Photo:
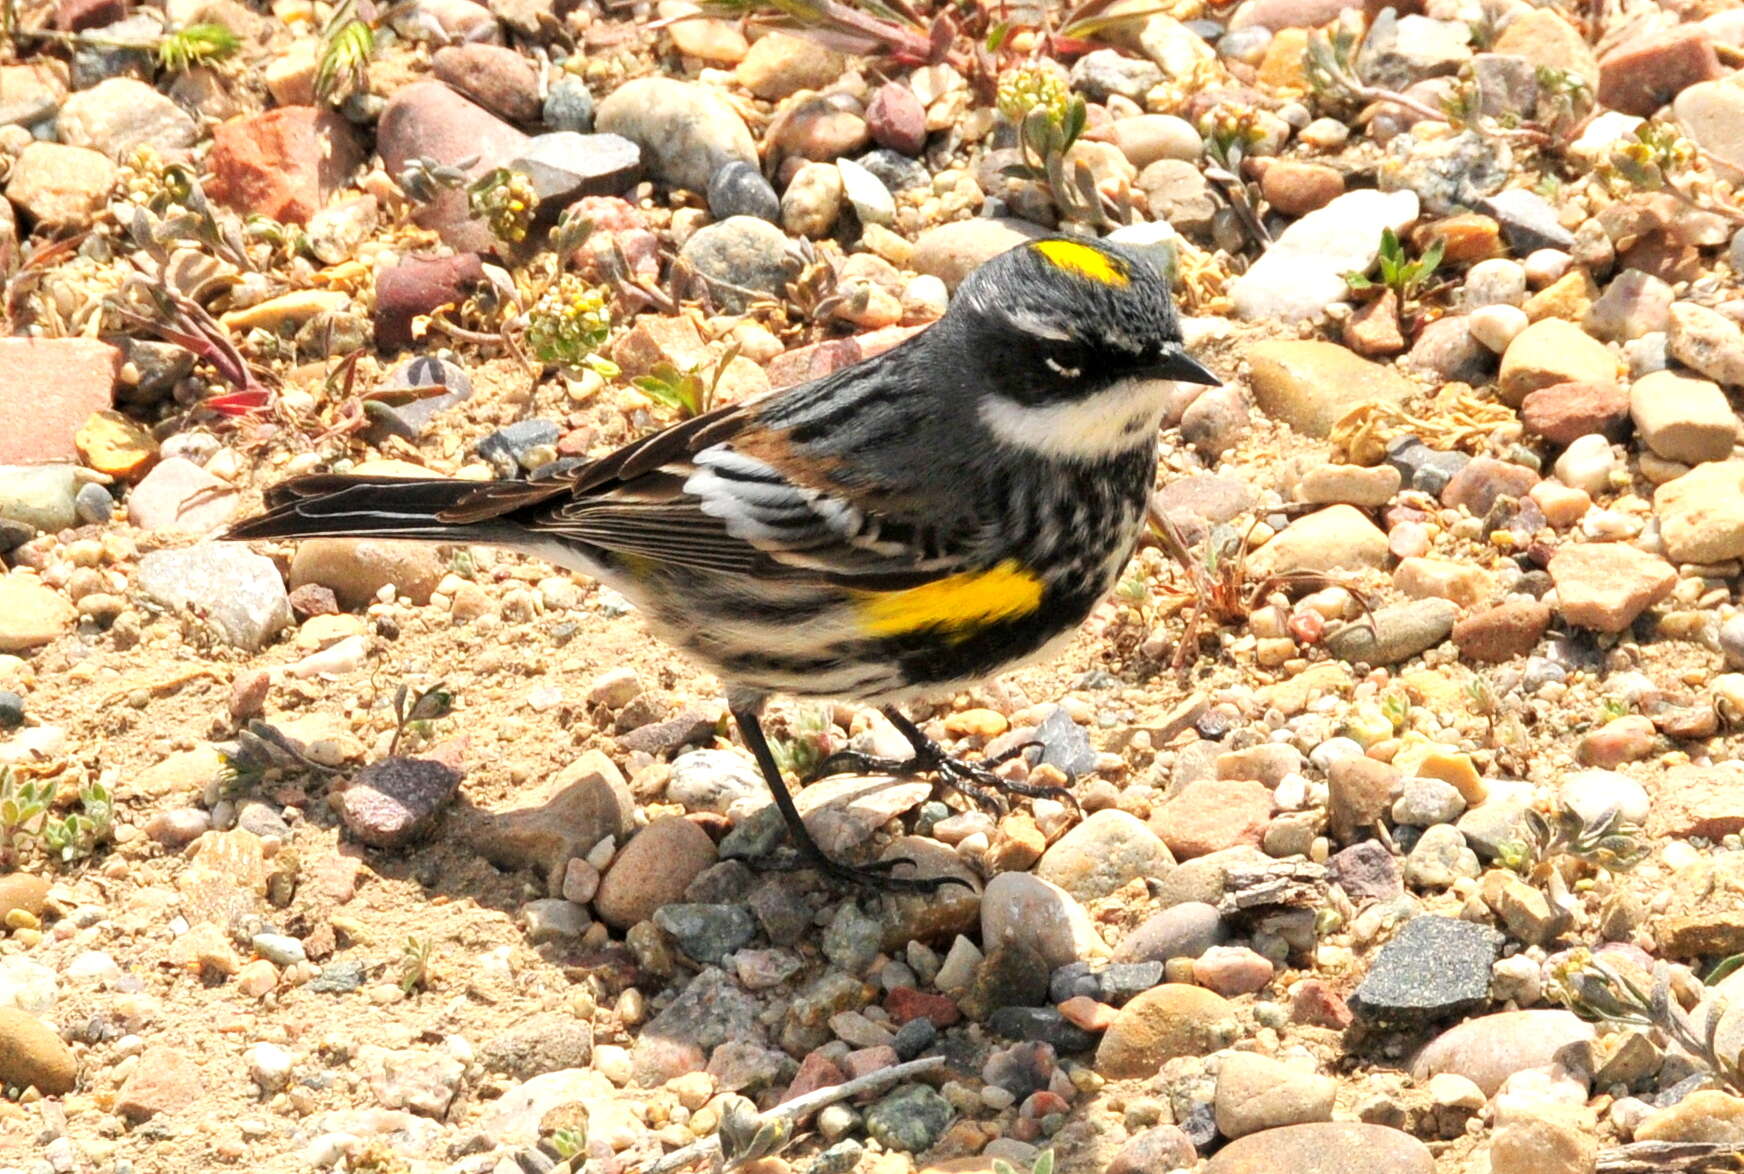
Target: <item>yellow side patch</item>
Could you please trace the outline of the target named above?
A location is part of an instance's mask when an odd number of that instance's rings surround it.
[[[1130,284],[1130,277],[1125,266],[1109,255],[1089,245],[1067,240],[1049,240],[1036,243],[1032,248],[1053,265],[1085,279],[1108,285],[1123,286]]]
[[[892,636],[928,629],[943,629],[967,636],[976,628],[1031,613],[1039,607],[1044,591],[1042,580],[1010,559],[988,570],[962,573],[898,592],[863,592],[859,618],[867,635]]]

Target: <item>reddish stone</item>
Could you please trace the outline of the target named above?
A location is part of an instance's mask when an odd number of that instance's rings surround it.
[[[471,161],[465,171],[470,180],[510,161],[526,146],[527,135],[438,81],[430,80],[401,86],[389,100],[377,122],[377,149],[388,174],[398,176],[413,157],[426,157],[442,165],[457,166]],[[492,249],[500,246],[485,223],[472,217],[466,191],[443,190],[431,201],[419,205],[413,220],[420,226],[437,231],[449,246],[459,251]]]
[[[1354,1018],[1345,1000],[1322,981],[1308,978],[1295,988],[1292,998],[1292,1021],[1299,1023],[1342,1030],[1350,1026]]]
[[[6,425],[0,432],[0,464],[27,464],[79,460],[73,437],[92,413],[110,409],[122,352],[109,344],[87,339],[44,339],[0,337],[0,418]]]
[[[1529,392],[1521,406],[1521,416],[1526,428],[1555,444],[1566,445],[1582,435],[1599,432],[1615,442],[1624,439],[1631,427],[1629,391],[1618,386],[1565,381]]]
[[[1235,846],[1260,844],[1272,813],[1272,793],[1263,784],[1250,781],[1204,780],[1189,783],[1181,792],[1158,807],[1148,823],[1179,861]]]
[[[801,1063],[795,1077],[781,1097],[779,1103],[784,1103],[811,1092],[845,1082],[847,1078],[842,1069],[820,1052],[814,1052],[808,1054]]]
[[[1324,164],[1298,160],[1278,159],[1266,168],[1261,180],[1261,191],[1267,201],[1282,215],[1301,216],[1325,206],[1345,190],[1345,178],[1339,171]]]
[[[1358,354],[1368,356],[1396,355],[1405,349],[1406,342],[1401,329],[1397,297],[1391,290],[1357,310],[1346,323],[1344,330],[1344,343]]]
[[[931,994],[908,987],[898,987],[891,990],[885,1001],[885,1008],[898,1023],[904,1024],[918,1018],[926,1018],[936,1027],[943,1029],[956,1023],[962,1015],[955,1001],[945,995]]]
[[[1678,838],[1699,837],[1715,840],[1744,831],[1744,768],[1732,761],[1711,766],[1679,765],[1670,767],[1654,794],[1647,830],[1653,838],[1674,837]]]
[[[363,157],[349,125],[332,110],[308,106],[291,106],[229,120],[214,129],[210,165],[214,175],[209,191],[214,198],[244,214],[261,214],[282,222],[305,224],[345,182]]]
[[[432,63],[435,76],[489,110],[513,122],[524,123],[533,121],[540,116],[539,80],[531,64],[515,50],[492,44],[473,43],[441,48],[435,53]]]
[[[1488,663],[1502,662],[1530,653],[1537,645],[1548,626],[1551,612],[1548,606],[1538,601],[1513,601],[1472,615],[1454,624],[1452,637],[1462,656],[1469,660]]]
[[[412,326],[414,319],[441,306],[463,300],[469,292],[485,279],[480,256],[475,253],[459,253],[444,257],[408,256],[394,266],[378,273],[374,314],[375,341],[378,348],[392,350],[410,346],[414,341]]]
[[[921,327],[891,326],[853,337],[816,343],[790,350],[772,359],[765,369],[772,387],[776,389],[820,378],[842,368],[884,352],[920,331]]]
[[[1117,1008],[1080,994],[1061,1002],[1056,1008],[1067,1021],[1087,1031],[1098,1032],[1106,1031],[1118,1015]]]
[[[894,1066],[898,1061],[898,1056],[894,1049],[886,1044],[852,1051],[842,1058],[842,1069],[850,1079],[857,1079],[877,1071]]]
[[[64,32],[77,32],[105,27],[120,21],[128,15],[128,0],[59,0],[54,17],[54,28]]]
[[[1443,490],[1441,496],[1442,503],[1450,508],[1464,507],[1475,517],[1484,517],[1502,496],[1521,498],[1539,481],[1538,475],[1524,466],[1485,457],[1477,457],[1456,473]]]
[[[1635,244],[1618,255],[1618,269],[1632,267],[1673,285],[1694,280],[1703,272],[1701,257],[1697,248],[1683,241],[1672,229],[1650,230],[1641,235]]]
[[[1706,30],[1693,26],[1685,26],[1650,38],[1628,40],[1599,61],[1600,76],[1597,96],[1602,104],[1629,114],[1647,118],[1690,85],[1720,78],[1724,74]]]
[[[163,1114],[174,1113],[192,1104],[202,1094],[201,1070],[185,1049],[162,1046],[149,1048],[139,1056],[137,1065],[118,1091],[113,1108],[116,1113],[130,1121],[138,1122]]]
[[[899,83],[890,82],[880,88],[869,103],[866,115],[873,140],[881,146],[908,155],[918,155],[924,147],[927,138],[925,109],[911,89]]]

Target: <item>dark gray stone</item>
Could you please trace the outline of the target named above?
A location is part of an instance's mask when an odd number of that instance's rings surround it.
[[[854,160],[879,180],[893,193],[926,187],[932,183],[932,175],[923,163],[893,150],[880,148],[870,151]]]
[[[937,1040],[939,1032],[931,1021],[923,1017],[917,1017],[902,1025],[896,1032],[891,1045],[901,1061],[912,1060],[925,1052]]]
[[[25,713],[25,703],[21,694],[8,690],[0,690],[0,729],[10,730],[18,728],[23,724]]]
[[[757,167],[742,161],[734,160],[723,164],[711,177],[707,193],[709,212],[717,220],[743,215],[778,224],[781,219],[780,198]]]
[[[343,959],[326,964],[306,988],[315,993],[347,993],[361,987],[366,977],[365,967],[359,960]]]
[[[1492,967],[1505,939],[1493,928],[1447,917],[1421,916],[1409,921],[1394,939],[1382,948],[1350,1001],[1351,1010],[1362,1019],[1377,1024],[1405,1026],[1421,1025],[1467,1013],[1488,1002]]]
[[[1057,1009],[1050,1007],[1005,1007],[994,1011],[987,1021],[988,1028],[996,1034],[1009,1039],[1043,1042],[1052,1045],[1058,1052],[1065,1053],[1087,1051],[1096,1044],[1097,1036],[1067,1021]]]
[[[1386,462],[1399,470],[1405,486],[1438,496],[1455,475],[1473,459],[1463,452],[1432,450],[1413,435],[1396,439],[1388,444]]]
[[[80,486],[73,501],[78,521],[85,524],[105,524],[112,520],[116,503],[114,498],[106,487],[93,481]]]
[[[1094,771],[1098,757],[1084,728],[1077,724],[1064,708],[1056,707],[1035,731],[1033,739],[1042,743],[1041,763],[1055,767],[1070,776],[1085,776]]]

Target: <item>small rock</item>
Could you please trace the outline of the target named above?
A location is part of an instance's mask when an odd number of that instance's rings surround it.
[[[1336,344],[1314,341],[1261,342],[1248,349],[1254,398],[1260,409],[1309,437],[1326,438],[1335,424],[1358,405],[1369,402],[1400,403],[1415,393],[1410,384],[1393,371],[1363,359]]]
[[[1455,1073],[1471,1080],[1488,1096],[1494,1096],[1514,1073],[1551,1065],[1565,1049],[1574,1049],[1570,1064],[1581,1064],[1577,1046],[1593,1039],[1593,1027],[1564,1010],[1531,1010],[1498,1013],[1469,1020],[1438,1036],[1419,1053],[1412,1065],[1413,1079],[1422,1082],[1439,1073]]]
[[[1744,387],[1744,333],[1739,326],[1717,311],[1691,302],[1678,302],[1671,306],[1667,348],[1671,357],[1703,375],[1730,387]]]
[[[1154,913],[1123,937],[1112,956],[1117,964],[1165,963],[1174,958],[1196,958],[1226,940],[1228,931],[1214,905],[1196,901],[1186,901]],[[1105,989],[1100,992],[1106,997],[1109,993]]]
[[[446,762],[425,758],[392,757],[367,766],[352,785],[339,796],[339,814],[353,836],[371,847],[399,848],[426,835],[446,805],[457,793],[463,776],[460,771]]]
[[[1612,384],[1558,383],[1537,389],[1526,395],[1521,406],[1521,418],[1527,429],[1556,444],[1567,445],[1586,435],[1599,434],[1612,441],[1622,440],[1630,425],[1630,393]]]
[[[1500,934],[1484,926],[1443,917],[1420,916],[1408,922],[1396,937],[1381,949],[1351,1000],[1351,1008],[1362,1019],[1383,1024],[1417,1024],[1458,1015],[1483,1004],[1489,997],[1490,971],[1503,941]]]
[[[1153,1078],[1166,1061],[1184,1056],[1201,1056],[1228,1046],[1240,1032],[1231,1004],[1222,997],[1200,987],[1169,983],[1151,989],[1126,1004],[1107,1031],[1097,1049],[1094,1065],[1096,1072],[1107,1079]]]
[[[1453,641],[1464,658],[1484,663],[1497,663],[1528,654],[1537,647],[1549,624],[1550,609],[1538,601],[1510,601],[1477,613],[1455,623],[1452,633]]]
[[[160,1115],[177,1113],[193,1104],[204,1092],[200,1069],[195,1061],[185,1050],[166,1046],[152,1046],[139,1056],[139,1061],[117,1092],[113,1111],[129,1121],[140,1122]]]
[[[1621,543],[1574,543],[1561,547],[1550,561],[1549,570],[1557,590],[1559,613],[1570,623],[1604,632],[1618,632],[1627,628],[1643,611],[1664,599],[1676,584],[1676,570],[1662,558]]]
[[[1608,388],[1616,384],[1616,361],[1605,347],[1572,323],[1548,317],[1530,325],[1515,338],[1503,356],[1498,382],[1499,395],[1511,406],[1519,406],[1529,392],[1558,383],[1579,382]]]
[[[660,907],[680,902],[689,883],[716,859],[715,844],[698,825],[677,816],[655,820],[634,836],[617,854],[601,880],[593,905],[600,919],[617,929],[626,929],[640,921],[649,920]]]
[[[214,174],[210,190],[212,198],[245,214],[256,214],[287,223],[306,224],[348,180],[363,157],[349,125],[332,110],[310,106],[287,106],[221,123],[213,130],[213,143],[208,163]]]
[[[55,120],[56,138],[67,145],[95,149],[120,162],[141,145],[153,148],[161,155],[174,157],[200,140],[200,131],[192,118],[181,107],[149,85],[130,77],[112,77],[66,98]]]
[[[215,626],[231,645],[256,652],[293,622],[285,586],[274,563],[240,545],[223,543],[154,551],[140,558],[133,586],[138,595],[174,612],[189,612]]]
[[[663,77],[645,77],[622,83],[599,106],[595,124],[599,131],[620,135],[639,145],[649,174],[657,180],[696,192],[706,192],[710,178],[725,163],[735,160],[756,166],[757,152],[743,120],[722,95],[705,85]]]
[[[1599,60],[1598,100],[1605,106],[1640,117],[1650,116],[1689,86],[1718,79],[1724,74],[1707,31],[1695,25],[1665,31],[1650,36],[1629,38]]]
[[[1333,1078],[1306,1073],[1290,1065],[1249,1053],[1233,1052],[1224,1057],[1217,1073],[1214,1108],[1219,1133],[1232,1140],[1268,1129],[1331,1120],[1336,1084]]]
[[[846,64],[845,56],[810,39],[779,32],[771,32],[752,42],[734,72],[736,80],[758,98],[768,101],[778,101],[802,90],[824,89],[842,74]]]
[[[144,530],[200,535],[209,533],[228,521],[240,507],[240,496],[232,486],[192,462],[179,457],[172,457],[157,463],[127,497],[129,521]]]
[[[1298,1174],[1355,1174],[1380,1169],[1392,1174],[1434,1174],[1436,1163],[1429,1149],[1410,1134],[1380,1125],[1339,1122],[1312,1122],[1264,1130],[1237,1140],[1220,1150],[1207,1165],[1205,1174],[1277,1174],[1280,1170]]]
[[[1004,872],[989,881],[982,896],[980,913],[982,942],[987,950],[1002,945],[1018,945],[1034,951],[1052,968],[1106,953],[1087,912],[1069,892],[1039,877],[1020,872]]]
[[[583,134],[561,131],[536,136],[526,142],[507,166],[528,176],[540,201],[541,216],[550,216],[584,198],[592,196],[615,196],[632,188],[641,177],[641,152],[635,143],[615,134]]]
[[[1669,460],[1691,465],[1727,459],[1737,439],[1738,421],[1724,392],[1712,381],[1687,377],[1668,371],[1657,371],[1638,378],[1630,390],[1631,416],[1644,443],[1655,453]]]
[[[736,216],[698,230],[681,247],[680,254],[706,282],[712,298],[728,312],[742,312],[756,294],[778,295],[799,273],[800,263],[783,231],[768,222],[748,216]]]
[[[782,218],[782,202],[757,167],[739,160],[732,160],[722,165],[710,179],[707,191],[709,212],[717,221],[736,216],[748,216],[778,224]]]
[[[75,1090],[78,1074],[78,1063],[71,1050],[53,1030],[32,1014],[10,1007],[0,1007],[0,1082],[21,1088],[33,1087],[46,1096],[62,1096]]]
[[[1449,637],[1460,609],[1458,604],[1442,599],[1423,599],[1379,608],[1365,619],[1347,624],[1330,635],[1323,642],[1329,653],[1351,663],[1363,662],[1373,666],[1394,665],[1436,646]]]
[[[907,1153],[922,1153],[932,1148],[943,1135],[955,1114],[948,1101],[926,1085],[904,1085],[885,1095],[865,1111],[865,1119],[868,1135],[889,1150]]]

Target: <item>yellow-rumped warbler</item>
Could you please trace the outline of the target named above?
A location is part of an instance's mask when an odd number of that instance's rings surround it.
[[[1034,794],[1054,790],[1006,783],[981,765],[950,759],[895,706],[907,696],[948,693],[1034,657],[1073,631],[1117,580],[1143,529],[1168,381],[1219,382],[1185,352],[1164,277],[1142,256],[1108,244],[1049,238],[1018,246],[983,265],[963,283],[942,320],[878,357],[758,400],[708,411],[555,478],[491,482],[312,475],[270,489],[267,513],[231,529],[230,539],[372,536],[500,545],[524,551],[607,582],[638,604],[655,632],[708,666],[726,682],[731,712],[769,784],[803,863],[845,879],[929,892],[938,883],[848,866],[825,857],[801,822],[758,720],[771,693],[876,702],[916,750],[900,768],[935,771],[948,784],[986,802],[988,786]]]

